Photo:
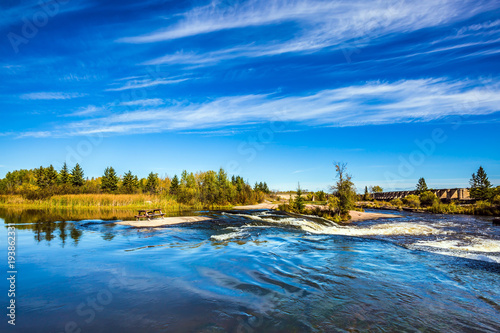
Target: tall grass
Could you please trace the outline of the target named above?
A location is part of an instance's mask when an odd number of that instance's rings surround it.
[[[173,197],[144,194],[68,194],[66,195],[56,195],[44,200],[29,200],[25,199],[19,195],[0,195],[0,206],[7,207],[15,206],[29,208],[86,208],[145,209],[161,208],[165,212],[170,212],[182,210],[203,209],[204,207],[202,203],[198,202],[189,205],[178,203]],[[225,206],[223,207],[213,207],[216,208],[227,208],[231,206]]]

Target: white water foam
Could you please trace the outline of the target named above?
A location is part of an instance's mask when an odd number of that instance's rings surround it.
[[[384,223],[368,226],[347,226],[335,225],[332,221],[330,225],[322,225],[310,220],[292,217],[281,217],[270,214],[266,212],[260,212],[259,215],[241,214],[234,214],[226,213],[229,215],[239,216],[248,219],[286,226],[294,226],[313,234],[324,234],[361,237],[366,236],[431,236],[438,235],[440,236],[456,234],[456,232],[443,230],[441,227],[448,227],[456,225],[452,222],[441,222],[431,225],[415,222]],[[413,244],[406,246],[411,249],[423,250],[429,252],[446,255],[491,262],[500,263],[500,257],[492,253],[500,253],[500,240],[496,240],[473,237],[466,237],[461,240],[453,240],[419,241]],[[212,236],[212,238],[223,240],[227,240],[233,238],[241,238],[241,228],[240,231],[222,235]],[[250,224],[242,227],[257,227]]]
[[[316,225],[316,228],[309,229],[308,226],[303,226],[303,230],[313,233],[320,233],[337,235],[356,236],[375,236],[379,235],[384,236],[409,235],[423,236],[430,235],[446,234],[447,232],[433,227],[415,223],[390,223],[386,224],[380,224],[368,227],[321,226]]]
[[[420,246],[424,246],[438,248],[453,250],[465,251],[480,252],[496,252],[500,253],[500,240],[485,239],[479,238],[473,238],[470,244],[464,244],[458,240],[451,240],[429,241],[420,241],[414,244]]]
[[[321,225],[310,220],[290,217],[275,219],[256,215],[240,214],[228,214],[265,222],[284,225],[291,225],[299,227],[305,231],[318,234],[327,234],[353,236],[372,236],[383,235],[387,236],[394,235],[419,235],[417,236],[434,235],[447,234],[448,232],[430,226],[417,223],[404,222],[400,223],[391,223],[379,224],[367,227],[347,226],[341,226],[333,225],[329,226]]]
[[[217,235],[212,235],[211,238],[212,240],[219,241],[226,241],[234,239],[243,238],[244,238],[247,236],[244,232],[240,231],[235,231],[237,232],[233,232]]]

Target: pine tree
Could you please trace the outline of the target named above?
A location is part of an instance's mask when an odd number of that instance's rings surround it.
[[[304,199],[302,196],[302,191],[299,183],[298,185],[297,192],[296,196],[293,203],[294,209],[296,212],[301,213],[302,213],[305,207],[304,203]]]
[[[470,182],[470,197],[479,200],[489,200],[492,195],[491,184],[484,169],[480,166],[476,174],[473,173]]]
[[[107,167],[104,172],[104,174],[101,180],[101,188],[103,191],[110,192],[115,192],[118,188],[119,177],[117,175],[113,167]]]
[[[177,195],[179,191],[179,180],[177,176],[178,175],[174,175],[174,177],[172,179],[170,186],[170,194],[173,195]]]
[[[84,174],[83,170],[78,163],[77,163],[75,167],[72,169],[71,174],[71,181],[72,185],[76,187],[80,187],[84,185]]]
[[[54,165],[50,165],[49,167],[44,169],[45,176],[46,182],[47,185],[50,186],[56,185],[58,180],[58,173],[53,166]]]
[[[154,194],[158,193],[159,187],[159,181],[158,174],[156,173],[151,172],[148,176],[145,187],[146,191],[151,192],[149,193]]]
[[[40,188],[45,188],[47,185],[46,175],[43,166],[39,166],[41,167],[39,168],[34,169],[34,173],[36,181],[36,185]]]
[[[59,174],[59,183],[62,184],[69,184],[71,181],[71,176],[68,170],[68,168],[66,162],[65,162]]]
[[[131,194],[135,193],[139,186],[139,184],[138,177],[132,174],[130,170],[123,176],[122,187],[125,193],[130,194]]]
[[[262,189],[264,193],[269,194],[270,192],[270,191],[266,182],[264,182],[263,185],[263,189]]]
[[[365,186],[365,191],[363,196],[363,200],[366,201],[370,200],[370,196],[369,193],[368,188],[369,187]]]
[[[428,189],[428,188],[424,178],[422,176],[418,181],[418,182],[416,186],[416,191],[419,195],[424,192],[429,190]]]
[[[226,203],[228,195],[229,195],[228,182],[227,175],[224,169],[220,168],[218,173],[217,176],[217,197],[216,202],[220,205],[222,205]]]

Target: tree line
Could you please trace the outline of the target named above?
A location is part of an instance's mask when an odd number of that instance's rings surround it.
[[[181,203],[190,204],[202,202],[208,205],[245,204],[259,202],[263,200],[265,194],[271,193],[266,182],[256,182],[253,188],[240,176],[233,176],[229,178],[226,172],[222,167],[218,172],[212,170],[194,173],[184,170],[180,176],[160,178],[157,173],[152,172],[145,178],[140,179],[130,171],[126,172],[123,176],[119,176],[113,167],[107,167],[101,177],[87,179],[81,166],[77,164],[70,170],[65,162],[63,166],[58,172],[52,165],[28,170],[24,169],[8,172],[4,178],[0,180],[0,194],[18,194],[29,200],[39,200],[51,197],[52,195],[89,193],[94,194],[104,193],[129,194],[148,193],[154,195],[171,196]]]
[[[470,198],[480,201],[493,202],[500,202],[500,186],[494,187],[490,181],[483,167],[481,165],[475,174],[474,172],[469,182],[469,192]],[[416,197],[421,196],[424,194],[428,197],[430,192],[432,194],[433,189],[428,187],[424,177],[420,177],[415,187]],[[360,200],[368,201],[373,199],[373,193],[383,192],[383,189],[379,186],[370,187],[370,191],[365,185],[365,191]]]

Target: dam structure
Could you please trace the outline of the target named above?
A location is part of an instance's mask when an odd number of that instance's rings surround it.
[[[429,191],[435,194],[439,199],[444,200],[454,200],[452,199],[461,200],[471,200],[469,190],[468,188],[453,188],[449,189],[429,189]],[[418,192],[415,190],[411,191],[400,191],[384,192],[372,193],[373,198],[376,200],[390,200],[398,198],[401,199],[411,194],[418,195]]]

